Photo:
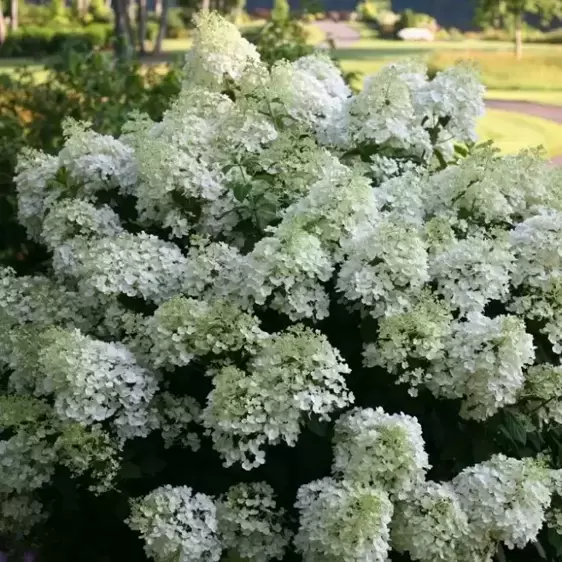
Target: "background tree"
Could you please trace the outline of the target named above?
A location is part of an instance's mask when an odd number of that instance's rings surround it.
[[[162,43],[164,38],[166,34],[167,22],[169,6],[169,0],[161,0],[161,11],[160,16],[159,27],[157,36],[154,48],[154,54],[159,54],[162,50]]]
[[[10,29],[13,30],[17,30],[19,17],[18,18],[19,12],[19,5],[18,0],[11,0],[10,5]]]
[[[271,13],[271,19],[276,22],[283,22],[289,19],[290,13],[290,8],[289,4],[287,0],[274,0],[273,7]]]
[[[1,46],[4,42],[6,37],[6,28],[4,16],[3,11],[3,4],[1,0],[0,1],[0,44]]]
[[[477,14],[477,18],[480,24],[506,25],[513,26],[514,32],[515,50],[516,58],[520,59],[523,54],[523,27],[526,14],[534,14],[539,15],[544,23],[550,22],[556,17],[562,17],[562,0],[478,0]]]
[[[137,0],[137,26],[139,46],[139,50],[140,54],[144,54],[145,52],[144,42],[146,38],[147,16],[147,4],[146,0]]]

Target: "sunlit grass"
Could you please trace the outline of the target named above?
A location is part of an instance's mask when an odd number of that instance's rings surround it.
[[[494,140],[502,152],[509,153],[517,152],[523,149],[535,147],[542,145],[550,157],[562,155],[562,126],[541,118],[500,110],[488,110],[486,114],[480,121],[478,127],[478,133],[481,140]]]

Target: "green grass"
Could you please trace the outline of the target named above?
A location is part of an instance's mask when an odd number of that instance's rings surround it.
[[[500,110],[488,110],[486,114],[480,121],[478,127],[478,133],[481,140],[493,139],[504,153],[514,153],[526,148],[536,147],[542,145],[550,157],[562,155],[562,126],[541,118]]]
[[[562,92],[562,45],[528,44],[525,49],[525,55],[522,61],[516,61],[513,55],[513,45],[507,42],[468,40],[457,42],[414,43],[374,39],[361,39],[355,45],[337,50],[336,55],[345,71],[367,75],[377,71],[388,63],[406,59],[422,60],[436,69],[446,68],[460,60],[473,60],[480,69],[483,82],[491,89],[516,90],[557,90]]]

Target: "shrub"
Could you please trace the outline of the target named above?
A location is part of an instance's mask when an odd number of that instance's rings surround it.
[[[47,27],[32,26],[19,28],[8,35],[5,41],[0,47],[0,57],[38,57],[55,54],[71,43],[75,48],[86,51],[96,48],[109,47],[113,31],[111,24],[94,23],[87,26],[81,26],[61,27],[57,26]]]
[[[160,123],[135,114],[119,138],[103,135],[75,122],[66,123],[64,147],[56,156],[26,150],[18,165],[19,218],[30,234],[52,252],[43,275],[21,277],[5,269],[0,284],[4,385],[0,398],[2,529],[32,530],[44,560],[145,560],[138,546],[143,541],[146,555],[158,561],[289,560],[357,562],[395,559],[490,562],[499,547],[503,559],[516,560],[511,551],[536,541],[547,560],[559,559],[561,455],[558,424],[562,419],[560,256],[562,225],[561,176],[532,152],[502,158],[489,146],[473,147],[474,123],[483,110],[483,89],[468,67],[451,68],[429,81],[422,68],[410,63],[386,67],[352,97],[337,69],[320,54],[263,67],[255,48],[215,14],[205,14],[199,22],[182,92]],[[548,516],[550,535],[540,534]]]
[[[188,36],[188,31],[184,17],[182,8],[172,8],[168,10],[167,19],[167,24],[166,33],[168,38],[184,38]]]
[[[357,4],[357,12],[362,21],[369,22],[377,22],[377,17],[383,12],[391,10],[391,2],[387,0],[366,0]]]
[[[282,59],[293,61],[303,56],[308,55],[314,52],[314,47],[308,43],[308,39],[306,30],[300,22],[293,18],[282,20],[272,19],[261,28],[245,33],[245,38],[255,44],[262,60],[270,66],[276,62]]]
[[[277,23],[282,23],[287,21],[290,17],[290,8],[289,4],[287,0],[274,0],[273,5],[270,16],[273,21]]]
[[[396,30],[407,28],[426,28],[436,32],[438,26],[435,18],[427,14],[416,12],[410,9],[406,9],[400,14],[400,18],[398,21]]]

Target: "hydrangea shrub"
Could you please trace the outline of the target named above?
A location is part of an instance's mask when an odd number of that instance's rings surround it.
[[[97,134],[85,124],[67,123],[65,146],[56,157],[27,151],[18,166],[19,219],[31,237],[49,249],[51,258],[42,275],[24,277],[7,268],[0,272],[2,391],[0,398],[0,535],[28,538],[66,559],[62,544],[87,544],[74,559],[79,560],[142,560],[194,562],[296,560],[308,562],[383,562],[390,559],[429,562],[483,562],[513,558],[512,548],[556,560],[562,531],[561,413],[562,409],[562,176],[533,152],[501,157],[490,145],[475,146],[474,124],[483,111],[482,87],[469,67],[451,68],[429,80],[424,68],[414,63],[389,66],[367,79],[361,93],[352,96],[336,67],[321,54],[266,67],[235,27],[211,13],[200,18],[182,92],[159,123],[134,114],[118,139]]]

